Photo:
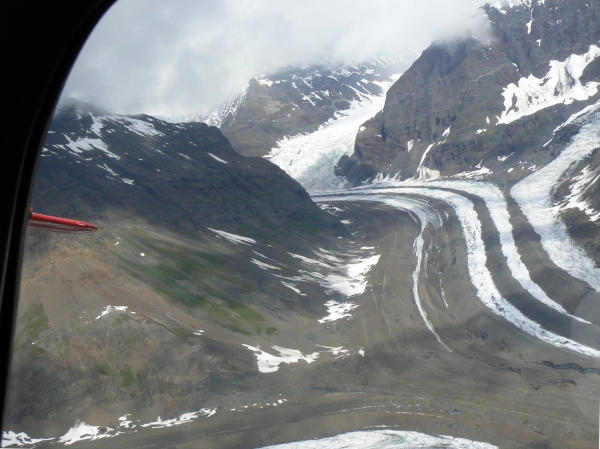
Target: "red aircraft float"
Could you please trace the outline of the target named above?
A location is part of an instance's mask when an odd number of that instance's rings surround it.
[[[53,232],[70,233],[85,233],[97,231],[97,226],[86,222],[51,216],[35,213],[30,208],[30,213],[28,223],[28,228]]]

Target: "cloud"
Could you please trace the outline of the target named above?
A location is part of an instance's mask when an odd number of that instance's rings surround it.
[[[251,77],[274,72],[292,64],[337,63],[356,63],[378,54],[393,54],[400,55],[423,51],[433,40],[450,39],[464,33],[467,28],[481,28],[483,21],[474,21],[473,17],[482,0],[301,0],[121,0],[110,9],[89,38],[67,82],[63,95],[76,98],[118,113],[145,113],[161,115],[172,113],[202,113],[240,93]]]

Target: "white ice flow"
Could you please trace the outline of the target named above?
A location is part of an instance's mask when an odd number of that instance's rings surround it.
[[[285,348],[277,346],[272,346],[272,348],[279,353],[279,356],[272,355],[255,347],[245,344],[244,345],[245,347],[254,352],[256,357],[259,371],[263,373],[268,373],[278,371],[280,363],[298,363],[299,360],[303,360],[310,364],[318,358],[320,352],[315,352],[311,354],[303,355],[299,350]]]
[[[467,263],[471,281],[477,290],[477,294],[480,299],[492,312],[508,321],[526,333],[554,346],[569,349],[593,357],[600,357],[600,351],[590,348],[570,339],[557,335],[544,329],[537,323],[524,315],[500,294],[487,267],[487,257],[481,231],[481,225],[473,204],[470,200],[458,194],[442,190],[421,188],[384,189],[378,193],[397,194],[414,194],[431,197],[446,202],[454,209],[461,224],[467,248]]]
[[[543,248],[554,263],[572,276],[588,283],[594,289],[600,293],[600,269],[595,267],[594,263],[585,252],[569,235],[566,227],[559,214],[560,206],[553,203],[553,195],[562,182],[562,177],[571,167],[580,162],[596,148],[600,139],[600,118],[599,105],[589,113],[589,123],[583,125],[578,134],[573,137],[570,143],[555,160],[522,180],[511,189],[511,195],[516,201],[532,226],[540,236]]]
[[[479,197],[483,199],[498,232],[502,251],[507,260],[507,265],[514,279],[536,299],[560,313],[567,315],[578,321],[589,323],[588,321],[570,314],[559,304],[554,301],[542,290],[540,286],[531,280],[528,269],[522,261],[513,237],[513,230],[506,200],[499,188],[491,183],[468,181],[449,181],[438,180],[429,182],[418,182],[410,181],[403,183],[387,183],[399,187],[403,185],[426,187],[438,187],[459,190]]]
[[[507,124],[551,106],[562,103],[570,104],[576,101],[584,101],[596,94],[600,84],[596,82],[589,82],[584,85],[579,81],[585,69],[594,59],[600,55],[600,48],[595,45],[591,45],[588,51],[582,55],[572,55],[563,61],[550,61],[550,68],[546,76],[542,79],[536,78],[532,73],[528,78],[522,77],[516,84],[512,83],[507,86],[503,92],[505,110],[501,115],[498,123]]]
[[[378,83],[384,91],[381,96],[367,95],[359,92],[361,100],[352,102],[350,109],[337,112],[336,117],[323,124],[319,130],[309,134],[287,137],[280,141],[266,158],[280,167],[301,184],[308,192],[312,192],[336,189],[343,187],[346,183],[345,178],[335,176],[334,168],[341,157],[345,155],[351,155],[354,150],[354,144],[357,133],[361,132],[361,125],[380,111],[384,106],[387,90],[400,75],[395,75],[386,83]]]
[[[486,443],[444,435],[434,436],[416,432],[387,430],[376,430],[374,431],[360,431],[341,434],[333,437],[269,446],[264,449],[390,449],[433,449],[437,448],[454,449],[497,449],[497,446]]]
[[[256,244],[256,241],[250,238],[241,236],[223,231],[211,228],[207,228],[219,236],[235,244],[243,244],[247,245]]]

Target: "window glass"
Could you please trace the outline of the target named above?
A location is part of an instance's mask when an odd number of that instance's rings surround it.
[[[171,2],[143,0],[116,3],[94,31],[71,73],[42,148],[27,235],[2,447],[195,447],[396,448],[597,447],[600,374],[600,117],[597,31],[600,6],[586,1],[528,0],[481,5],[478,1],[386,2]]]

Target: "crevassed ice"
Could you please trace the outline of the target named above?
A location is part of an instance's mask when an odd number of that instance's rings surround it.
[[[576,101],[586,100],[597,93],[600,84],[596,82],[590,82],[584,85],[579,81],[587,65],[600,55],[600,48],[595,45],[591,45],[589,51],[581,55],[572,55],[563,61],[549,61],[550,69],[544,78],[536,78],[533,74],[526,78],[520,78],[517,84],[511,83],[503,91],[505,111],[501,115],[498,123],[507,124],[546,108],[561,103],[570,104]]]
[[[562,182],[561,177],[565,172],[592,152],[600,140],[600,112],[594,112],[589,119],[588,123],[582,126],[578,134],[574,136],[568,147],[563,150],[559,156],[550,163],[517,183],[511,190],[511,196],[516,200],[524,214],[536,232],[540,235],[542,246],[554,263],[572,276],[588,283],[594,289],[600,293],[600,269],[596,268],[595,263],[575,241],[570,236],[564,223],[560,217],[560,205],[554,205],[552,198],[555,191]],[[534,196],[530,192],[537,192]]]
[[[596,168],[595,170],[591,170],[589,166],[583,168],[580,174],[573,178],[574,183],[571,187],[570,193],[565,199],[560,208],[561,211],[573,208],[576,208],[586,213],[591,221],[598,221],[600,218],[600,211],[597,211],[592,208],[588,201],[583,198],[584,195],[591,193],[590,189],[600,178],[600,168]]]
[[[336,114],[336,118],[324,124],[319,130],[309,134],[283,138],[266,158],[280,167],[296,180],[309,192],[323,191],[341,188],[347,184],[346,178],[335,176],[334,168],[341,157],[345,155],[351,155],[354,150],[354,141],[361,125],[380,111],[385,104],[386,92],[399,75],[395,75],[389,83],[378,83],[383,89],[382,96],[367,95],[362,92],[356,91],[361,100],[352,102],[350,109],[342,111]]]

